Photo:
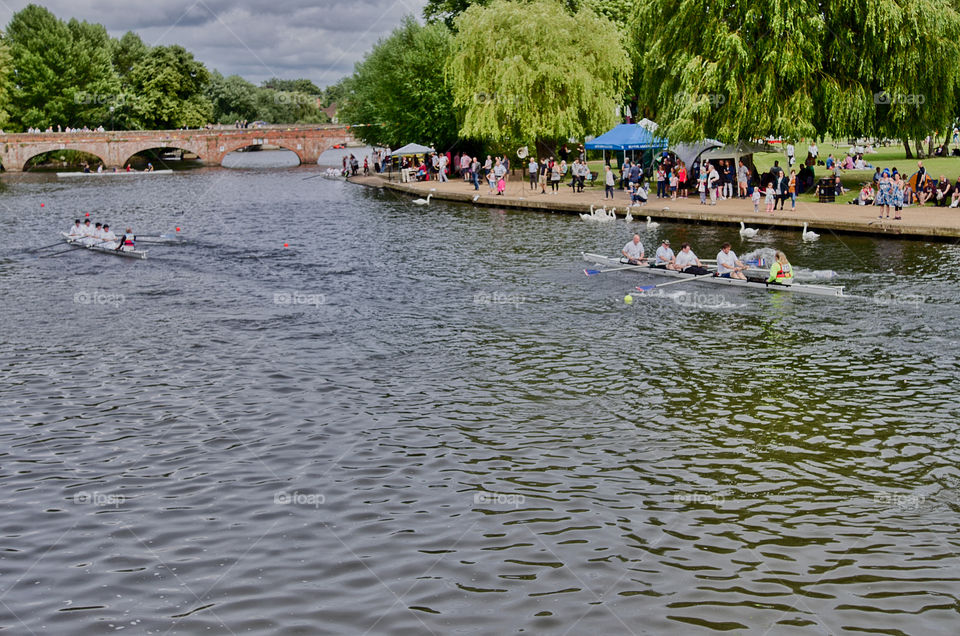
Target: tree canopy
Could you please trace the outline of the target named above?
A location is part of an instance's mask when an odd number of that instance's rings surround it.
[[[587,7],[570,14],[556,0],[539,0],[528,3],[495,0],[487,6],[472,6],[457,19],[456,54],[450,59],[448,71],[456,108],[461,112],[461,136],[495,142],[525,143],[578,137],[603,132],[617,122],[616,110],[630,71],[629,60],[620,33],[609,20],[598,16]]]
[[[453,53],[452,37],[448,28],[442,23],[420,25],[410,16],[390,36],[378,42],[373,49],[356,67],[355,72],[345,85],[344,103],[340,104],[338,114],[340,121],[352,124],[377,124],[355,129],[354,134],[368,143],[396,147],[410,142],[427,143],[440,147],[448,147],[457,141],[458,134],[451,93],[444,76],[444,63]]]
[[[908,133],[922,136],[949,123],[956,108],[960,25],[955,0],[945,3],[923,0],[834,1],[802,0],[785,4],[777,0],[751,0],[723,5],[702,0],[639,0],[633,22],[638,101],[644,114],[662,123],[662,132],[678,142],[713,137],[727,142],[772,135],[794,138],[817,136],[897,136]]]

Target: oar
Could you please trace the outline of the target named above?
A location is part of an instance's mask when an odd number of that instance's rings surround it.
[[[58,252],[49,253],[49,254],[39,256],[38,258],[45,258],[54,257],[74,251],[80,247],[72,244],[71,244],[69,249]]]
[[[30,250],[32,252],[40,251],[41,250],[46,249],[60,245],[64,245],[64,242],[65,241],[61,240],[56,243],[41,247]]]
[[[639,286],[635,288],[639,291],[649,291],[666,286],[689,282],[702,278],[713,277],[715,273],[711,272],[712,273],[694,276],[690,278],[660,284],[651,286]]]
[[[307,180],[319,177],[324,175],[322,174],[317,174],[319,175],[315,175],[301,179],[303,180]]]
[[[597,274],[615,271],[621,271],[631,269],[642,268],[646,269],[650,266],[646,264],[640,265],[631,265],[623,267],[612,268],[608,269],[597,270],[589,269],[584,269],[584,273],[588,276],[598,275]]]

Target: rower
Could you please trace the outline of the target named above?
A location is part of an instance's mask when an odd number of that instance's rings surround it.
[[[670,242],[668,239],[664,239],[661,245],[656,252],[656,259],[653,267],[671,270],[678,270],[680,269],[676,262],[674,251],[670,247]]]
[[[100,243],[102,233],[101,224],[102,223],[96,222],[92,230],[90,230],[83,240],[84,245],[95,245]]]
[[[770,269],[769,277],[766,282],[769,284],[792,285],[793,281],[793,273],[791,265],[782,251],[777,251],[775,255],[775,259]]]
[[[631,265],[640,265],[645,263],[645,259],[644,248],[641,242],[639,234],[635,234],[632,240],[625,245],[622,251],[622,254]]]
[[[135,251],[135,237],[130,227],[127,227],[124,233],[121,237],[117,247],[117,251]]]
[[[101,245],[106,248],[111,249],[117,249],[120,245],[115,234],[109,228],[109,224],[105,224],[102,226],[101,241]]]
[[[731,249],[731,243],[724,243],[720,251],[717,256],[717,276],[724,278],[728,278],[742,280],[746,280],[746,276],[741,271],[747,268],[737,257],[737,256]]]
[[[76,219],[74,226],[71,227],[68,233],[68,237],[76,239],[81,238],[84,234],[84,227],[79,219]]]
[[[92,236],[94,229],[89,218],[86,218],[82,227],[81,239],[79,239],[79,243],[86,244],[86,239]]]
[[[694,252],[693,252],[689,243],[685,242],[681,245],[681,250],[676,256],[675,263],[678,271],[696,275],[704,275],[710,273],[707,269],[703,267],[701,262]]]

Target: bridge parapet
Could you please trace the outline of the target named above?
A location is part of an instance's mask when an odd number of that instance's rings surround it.
[[[277,145],[297,153],[301,164],[315,164],[322,152],[339,143],[347,143],[353,140],[347,126],[281,126],[254,128],[219,128],[195,130],[78,132],[64,133],[22,133],[0,134],[0,161],[7,172],[21,172],[28,161],[36,155],[55,150],[74,150],[88,153],[100,158],[107,168],[122,168],[132,156],[145,150],[156,148],[180,148],[198,155],[204,163],[219,165],[228,153],[252,145]]]

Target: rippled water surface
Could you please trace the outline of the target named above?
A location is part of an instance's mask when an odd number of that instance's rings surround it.
[[[0,235],[0,370],[0,625],[13,633],[104,633],[494,634],[830,633],[956,634],[960,625],[960,398],[957,393],[960,248],[954,245],[826,235],[815,245],[767,228],[742,248],[736,229],[715,226],[587,224],[574,217],[444,204],[417,206],[391,193],[318,178],[319,168],[178,171],[174,176],[58,182],[49,177],[5,176],[0,201],[6,232]],[[704,258],[729,239],[741,253],[764,247],[782,247],[800,269],[836,271],[851,297],[829,299],[683,284],[625,306],[621,298],[636,285],[662,281],[626,271],[584,277],[581,250],[614,254],[636,229],[650,247],[662,237],[692,241]],[[38,259],[81,212],[145,235],[181,231],[180,243],[149,246],[146,262],[80,251]]]

